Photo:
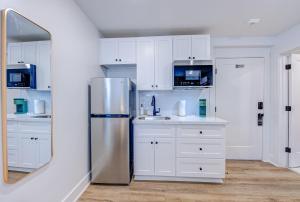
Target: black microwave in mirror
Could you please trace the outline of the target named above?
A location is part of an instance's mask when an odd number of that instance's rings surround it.
[[[213,65],[174,65],[173,70],[173,87],[176,88],[187,88],[212,87],[213,85]]]

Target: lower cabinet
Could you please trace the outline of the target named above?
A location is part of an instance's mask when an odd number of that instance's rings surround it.
[[[134,153],[135,154],[134,165],[135,175],[143,175],[150,176],[154,175],[159,176],[175,176],[175,142],[174,138],[169,138],[147,137],[141,137],[135,139],[134,148],[135,146]]]
[[[221,182],[225,175],[225,125],[185,125],[144,125],[136,124],[134,130],[135,141],[134,142],[134,174],[136,180],[160,180],[206,182]]]
[[[40,167],[46,164],[51,158],[51,124],[47,122],[30,122],[12,121],[8,121],[8,132],[7,136],[8,146],[8,165],[10,168],[10,170],[35,169]]]

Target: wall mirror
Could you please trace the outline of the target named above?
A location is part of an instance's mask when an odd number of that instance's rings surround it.
[[[15,183],[49,163],[52,156],[52,121],[51,70],[50,60],[51,54],[51,36],[49,32],[30,20],[11,9],[1,10],[1,105],[2,127],[3,167],[3,174],[5,183]]]

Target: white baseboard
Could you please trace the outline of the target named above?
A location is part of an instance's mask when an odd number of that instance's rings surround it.
[[[88,187],[90,184],[90,171],[86,176],[81,179],[76,185],[66,196],[62,201],[63,202],[76,202],[80,197],[83,193]]]
[[[224,183],[224,182],[223,178],[207,178],[183,177],[171,177],[153,176],[134,176],[134,180],[137,181],[163,181],[186,182],[194,182],[211,183]]]

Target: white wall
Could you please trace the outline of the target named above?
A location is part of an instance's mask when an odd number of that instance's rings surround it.
[[[2,179],[2,165],[0,168],[0,201],[11,202],[29,201],[34,202],[52,202],[61,201],[66,195],[79,181],[85,177],[88,172],[88,142],[87,131],[88,127],[87,114],[87,87],[90,77],[101,75],[100,68],[98,68],[98,42],[99,34],[95,27],[72,0],[0,0],[0,10],[8,7],[14,9],[50,31],[52,35],[52,60],[53,98],[53,145],[54,155],[51,163],[29,177],[14,185],[4,185]],[[0,162],[2,162],[2,156],[0,156]]]
[[[284,111],[284,107],[286,104],[285,99],[286,101],[285,93],[286,85],[284,77],[286,73],[280,61],[281,55],[287,54],[293,50],[300,48],[300,24],[278,35],[275,39],[275,45],[272,49],[271,53],[272,57],[272,67],[273,71],[271,76],[272,82],[271,88],[272,96],[271,100],[273,101],[272,110],[272,129],[271,133],[273,136],[273,141],[271,150],[274,155],[272,161],[275,165],[286,167],[287,163],[288,154],[284,152],[284,149],[287,145],[287,123],[286,112]]]

